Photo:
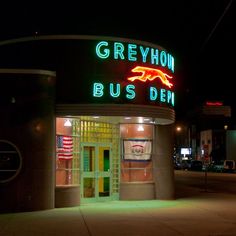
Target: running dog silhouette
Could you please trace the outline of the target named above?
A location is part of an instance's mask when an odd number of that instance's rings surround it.
[[[160,70],[147,67],[138,66],[134,68],[133,67],[132,72],[139,72],[143,74],[138,76],[129,77],[128,80],[132,81],[137,80],[143,81],[144,82],[148,80],[152,81],[157,78],[159,78],[162,82],[164,84],[170,88],[174,85],[167,79],[170,78],[171,80],[172,76],[168,75],[169,74],[164,73]]]

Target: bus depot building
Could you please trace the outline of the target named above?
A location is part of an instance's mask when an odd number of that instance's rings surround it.
[[[0,42],[0,106],[1,112],[0,121],[0,212],[14,212],[33,211],[63,207],[70,207],[92,202],[100,202],[118,200],[170,200],[175,198],[174,183],[174,172],[172,160],[173,146],[173,125],[175,121],[175,93],[174,58],[170,52],[160,46],[144,41],[113,37],[78,35],[56,36],[51,35],[15,39]]]

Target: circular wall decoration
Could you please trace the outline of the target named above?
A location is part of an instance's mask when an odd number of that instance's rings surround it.
[[[0,183],[5,183],[10,181],[14,179],[19,173],[21,169],[22,165],[22,158],[19,149],[12,143],[6,140],[0,140]]]

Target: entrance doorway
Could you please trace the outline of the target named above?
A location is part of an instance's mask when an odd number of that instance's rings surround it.
[[[81,161],[81,203],[93,202],[110,200],[111,196],[111,180],[112,174],[111,165],[112,167],[111,158],[111,146],[107,144],[97,144],[99,143],[93,144],[88,143],[86,144],[82,144],[81,149],[82,158]]]

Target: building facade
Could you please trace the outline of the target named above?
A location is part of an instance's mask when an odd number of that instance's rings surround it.
[[[0,131],[0,193],[2,200],[0,204],[0,210],[9,212],[42,210],[57,207],[68,207],[90,202],[120,200],[175,199],[174,176],[172,159],[173,145],[173,125],[175,121],[174,58],[168,51],[161,47],[147,42],[121,38],[79,35],[81,36],[44,36],[4,41],[0,43],[1,59],[0,63],[1,97],[0,107],[2,111]]]

